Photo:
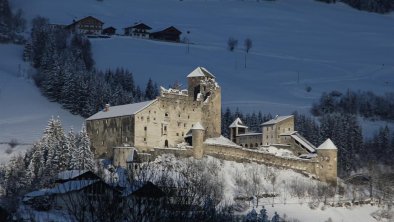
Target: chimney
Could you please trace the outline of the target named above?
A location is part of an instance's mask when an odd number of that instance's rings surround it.
[[[104,112],[108,112],[110,108],[110,104],[106,104],[104,110]]]

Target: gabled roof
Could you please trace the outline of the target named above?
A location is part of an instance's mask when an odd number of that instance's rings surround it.
[[[216,77],[205,68],[203,67],[197,67],[196,69],[192,71],[189,75],[187,75],[188,78],[193,77],[207,77],[214,78]]]
[[[88,16],[86,17],[81,19],[74,22],[73,24],[78,23],[84,20],[91,19],[95,20],[100,23],[103,24],[105,23],[100,20],[92,16]]]
[[[63,183],[68,181],[77,180],[100,180],[100,177],[91,171],[87,170],[67,170],[65,171],[59,172],[55,181],[57,183]]]
[[[138,197],[158,198],[159,198],[165,195],[165,193],[158,187],[149,181],[145,182],[141,181],[133,181],[123,192],[122,196],[126,197],[130,195]]]
[[[156,101],[156,100],[157,99],[138,103],[136,103],[109,107],[109,111],[104,111],[104,110],[97,113],[86,119],[87,120],[92,120],[108,118],[123,116],[134,115],[145,108],[151,104]]]
[[[138,24],[127,28],[145,29],[149,30],[153,29],[149,26],[143,23],[140,23]]]
[[[59,172],[57,176],[57,179],[66,180],[72,179],[77,177],[89,171],[87,170],[68,170],[60,172]]]
[[[112,26],[106,28],[105,28],[104,27],[103,31],[112,29],[115,30],[117,29]]]
[[[274,118],[266,122],[261,124],[262,126],[267,125],[272,125],[278,123],[287,119],[293,117],[293,115],[288,115],[290,116],[277,116]]]
[[[193,124],[195,125],[190,129],[195,130],[206,130],[204,128],[200,123],[200,122],[195,123],[197,124]]]
[[[173,32],[171,33],[181,34],[182,32],[173,26],[171,26],[169,27],[164,29],[160,31],[155,32],[152,34],[165,33],[169,33]]]
[[[165,193],[158,187],[152,183],[148,181],[147,183],[140,188],[133,192],[132,195],[138,197],[157,198],[159,198],[165,196]]]
[[[311,143],[303,137],[297,132],[294,133],[290,135],[290,136],[304,147],[306,148],[308,152],[312,153],[316,152],[316,147]]]
[[[34,191],[29,193],[24,196],[23,201],[27,201],[33,198],[43,196],[48,196],[52,195],[68,193],[68,192],[77,191],[98,182],[105,183],[100,180],[80,180],[76,181],[70,181],[60,184],[59,184],[54,187],[50,189],[45,189]]]
[[[321,149],[319,150],[326,149],[330,149],[337,150],[337,148],[333,142],[329,139],[328,138],[325,142],[320,145],[317,149]]]
[[[240,148],[242,147],[238,145],[227,138],[221,135],[220,137],[214,138],[209,138],[204,141],[204,144],[217,145],[221,145],[235,147]]]
[[[228,127],[231,128],[237,128],[235,127],[242,128],[249,128],[243,124],[242,120],[238,117],[239,118],[236,118],[234,122]]]

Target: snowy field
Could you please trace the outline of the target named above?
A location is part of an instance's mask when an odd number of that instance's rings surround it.
[[[78,132],[83,122],[83,118],[71,114],[67,111],[62,109],[59,104],[50,102],[44,97],[43,97],[38,89],[31,80],[28,79],[29,73],[33,72],[28,65],[23,62],[21,58],[23,50],[23,46],[8,45],[0,44],[0,102],[1,106],[0,113],[0,164],[9,160],[10,156],[6,151],[11,147],[7,143],[14,139],[19,143],[26,144],[14,147],[12,154],[26,149],[41,137],[42,133],[45,128],[48,121],[52,116],[59,116],[62,120],[63,126],[66,130],[72,127]]]
[[[32,1],[14,0],[10,3],[16,8],[22,8],[28,20],[38,15],[50,18],[51,23],[68,24],[74,19],[78,19],[90,15],[95,16],[105,22],[104,27],[115,26],[121,35],[123,28],[131,25],[135,22],[145,22],[156,30],[172,25],[178,28],[184,33],[181,38],[186,37],[191,40],[190,50],[187,54],[187,45],[117,36],[110,39],[92,39],[94,58],[98,69],[122,67],[131,69],[138,84],[145,84],[149,77],[166,87],[178,80],[186,87],[186,75],[197,66],[204,66],[215,74],[222,88],[223,107],[239,108],[243,110],[286,115],[293,111],[307,112],[312,102],[317,100],[323,91],[354,89],[371,90],[379,94],[394,90],[394,30],[391,26],[394,22],[394,14],[382,15],[358,11],[340,3],[329,5],[310,0],[283,0],[274,2],[264,1],[183,1],[167,0],[163,1],[145,0],[132,1],[128,0],[104,1],[89,0],[83,1],[38,0]],[[0,142],[7,142],[14,138],[23,143],[30,143],[39,138],[48,118],[59,115],[66,127],[78,128],[84,119],[72,115],[61,109],[59,105],[47,101],[26,77],[32,70],[21,60],[22,46],[0,45],[0,100],[2,107],[0,117]],[[369,135],[378,128],[387,123],[362,121],[365,131]],[[243,42],[246,37],[253,41],[253,46],[247,57],[247,64],[245,69],[245,55]],[[227,51],[227,41],[230,36],[239,40],[238,46],[234,52]],[[10,146],[2,144],[0,154]],[[310,87],[311,91],[307,92],[305,87]],[[0,155],[2,161],[5,155]]]
[[[121,67],[130,69],[138,83],[145,84],[149,76],[163,86],[167,86],[178,80],[186,87],[186,75],[197,66],[203,66],[215,74],[222,88],[223,107],[239,107],[244,110],[278,114],[286,114],[295,110],[306,112],[310,106],[324,91],[353,89],[371,90],[377,93],[383,93],[394,89],[394,30],[391,26],[394,22],[394,14],[382,15],[355,10],[341,3],[333,4],[323,4],[312,0],[249,1],[199,0],[179,1],[131,0],[102,1],[90,0],[82,1],[38,0],[32,1],[14,0],[13,4],[22,8],[29,18],[40,15],[50,18],[52,23],[69,24],[72,20],[92,15],[105,22],[104,27],[114,26],[119,34],[123,34],[123,29],[137,22],[144,22],[156,30],[173,25],[183,32],[182,38],[187,37],[191,39],[190,53],[187,53],[187,45],[121,37],[106,39],[92,39],[94,56],[97,68],[102,69]],[[250,38],[253,42],[253,47],[247,57],[247,68],[244,67],[244,38]],[[238,38],[238,46],[234,52],[227,51],[227,41],[229,37]],[[311,86],[310,93],[304,89]]]

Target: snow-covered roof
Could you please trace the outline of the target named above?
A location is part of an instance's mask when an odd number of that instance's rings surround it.
[[[272,154],[276,156],[287,157],[295,157],[292,151],[288,150],[289,149],[284,149],[276,147],[275,145],[270,145],[272,146],[264,147],[259,148],[260,151],[266,152]]]
[[[317,149],[332,149],[337,150],[337,148],[333,142],[329,139],[328,138],[325,142],[320,145]]]
[[[238,117],[239,118],[236,118],[234,122],[228,127],[231,128],[237,128],[235,127],[244,128],[249,128],[243,124],[242,120]]]
[[[262,126],[267,125],[272,125],[280,122],[289,118],[293,117],[293,115],[288,115],[290,116],[277,116],[274,118],[268,121],[261,124]]]
[[[298,142],[304,147],[311,153],[314,153],[316,151],[316,147],[303,137],[300,134],[296,133],[295,133],[290,135],[292,138]]]
[[[81,175],[89,171],[87,170],[68,170],[60,172],[59,172],[57,176],[57,179],[64,180],[72,179]]]
[[[109,111],[104,111],[104,110],[97,113],[86,119],[88,120],[92,120],[108,118],[122,116],[133,115],[137,113],[154,102],[157,101],[155,100],[157,99],[153,100],[137,103],[122,105],[109,107]]]
[[[220,137],[214,138],[210,138],[206,139],[204,143],[206,144],[217,145],[223,145],[228,146],[237,147],[241,148],[242,147],[238,145],[227,138],[221,135]]]
[[[190,129],[195,130],[206,130],[204,128],[200,123],[200,122],[195,123],[197,124],[193,124],[195,125]]]
[[[203,67],[197,67],[196,69],[192,71],[188,76],[187,74],[188,79],[190,77],[209,77],[214,78],[216,77],[205,68]]]
[[[82,189],[99,181],[101,180],[78,180],[76,181],[69,181],[58,185],[51,189],[44,189],[36,191],[31,192],[25,195],[23,199],[23,201],[27,201],[35,197],[44,196],[67,193],[73,191],[77,191]]]

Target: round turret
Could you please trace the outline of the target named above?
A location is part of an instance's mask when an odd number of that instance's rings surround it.
[[[205,130],[203,126],[198,122],[193,126],[192,131],[192,144],[194,153],[194,157],[197,159],[201,159],[203,156],[203,150],[204,132]]]

